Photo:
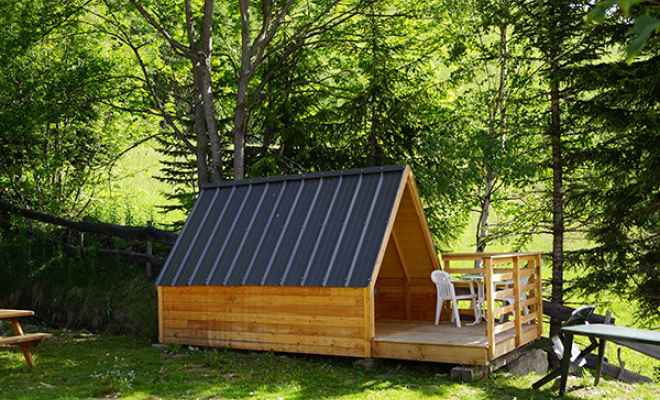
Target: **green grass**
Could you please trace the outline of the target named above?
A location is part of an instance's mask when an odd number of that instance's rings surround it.
[[[170,347],[163,349],[155,348],[150,344],[128,336],[95,335],[56,331],[54,338],[44,342],[34,350],[37,367],[31,370],[26,366],[19,349],[0,347],[0,399],[80,399],[103,398],[147,399],[445,399],[554,399],[558,390],[549,385],[538,392],[530,387],[538,377],[533,375],[521,377],[498,372],[476,383],[453,382],[448,378],[449,366],[433,363],[400,362],[387,360],[372,372],[353,364],[356,360],[351,358],[284,354],[269,352],[252,352],[223,349],[206,352]],[[656,399],[660,389],[657,384],[626,385],[607,379],[596,388],[591,387],[593,379],[588,377],[570,379],[571,390],[566,398],[613,399]],[[118,376],[127,381],[110,389],[111,378]]]
[[[183,220],[187,217],[181,212],[161,213],[158,208],[168,203],[163,193],[173,191],[172,187],[165,183],[157,180],[156,177],[162,175],[159,170],[161,166],[158,160],[160,156],[154,149],[151,144],[145,143],[133,149],[119,159],[112,171],[112,179],[99,189],[96,195],[96,201],[90,206],[89,213],[105,222],[132,225],[145,225],[147,221],[153,221],[157,228]]]

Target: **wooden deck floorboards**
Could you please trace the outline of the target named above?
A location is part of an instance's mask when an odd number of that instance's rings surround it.
[[[486,334],[486,322],[472,326],[465,324],[459,329],[454,323],[443,322],[436,326],[432,321],[381,320],[376,322],[376,329],[375,336],[372,342],[373,356],[377,358],[387,358],[417,360],[470,365],[489,365],[492,360],[488,360],[488,342]],[[496,354],[499,356],[516,349],[514,334],[505,332],[496,336]],[[536,325],[529,324],[525,326],[525,330],[536,329]]]

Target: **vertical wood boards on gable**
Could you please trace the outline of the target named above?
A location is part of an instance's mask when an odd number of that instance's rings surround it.
[[[365,297],[365,288],[257,287],[162,287],[163,342],[203,346],[230,347],[238,349],[263,350],[361,357],[368,357],[365,336],[372,335],[373,327],[364,326],[368,320],[364,308],[369,302]]]
[[[431,236],[412,173],[408,171],[402,182],[399,200],[396,205],[393,227],[384,248],[384,256],[381,263],[378,267],[375,288],[375,313],[376,319],[430,320],[434,318],[435,308],[435,287],[430,279],[431,272],[439,266],[439,260]]]
[[[402,256],[406,261],[409,268],[408,274],[412,277],[430,277],[432,270],[440,268],[439,259],[433,244],[423,208],[420,200],[415,188],[413,180],[408,180],[401,204],[398,210],[395,223],[394,232],[398,239],[398,243],[401,250]]]

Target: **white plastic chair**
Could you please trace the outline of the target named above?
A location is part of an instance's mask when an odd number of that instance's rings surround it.
[[[515,305],[515,295],[509,295],[511,296],[506,296],[502,298],[497,299],[497,301],[505,302],[509,305]],[[503,286],[505,290],[513,288],[513,280],[509,280],[497,284]],[[520,286],[523,287],[527,285],[530,277],[530,275],[520,277]],[[527,300],[527,295],[526,291],[522,290],[520,297],[520,301],[522,302]],[[528,315],[529,311],[527,306],[523,308],[524,315]],[[514,319],[515,317],[515,309],[513,312]]]
[[[477,307],[477,296],[474,290],[473,283],[470,281],[460,281],[455,279],[445,271],[437,270],[431,274],[431,280],[435,283],[437,290],[437,302],[435,324],[438,325],[444,302],[448,300],[452,300],[452,322],[456,320],[456,326],[460,328],[461,326],[457,303],[458,300],[470,300],[476,319],[478,314]],[[456,295],[455,290],[454,283],[469,283],[470,294],[460,295]]]

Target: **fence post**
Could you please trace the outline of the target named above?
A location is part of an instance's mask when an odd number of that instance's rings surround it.
[[[148,256],[151,256],[153,252],[153,247],[152,242],[151,240],[147,240],[146,248],[146,252]],[[152,275],[152,266],[151,262],[147,261],[146,266],[146,275],[149,279]],[[152,221],[148,221],[147,224],[147,228],[150,229],[152,228]]]
[[[515,330],[516,334],[515,338],[516,348],[520,347],[523,342],[522,333],[523,335],[522,326],[522,320],[523,316],[522,309],[520,302],[521,296],[522,291],[520,285],[521,281],[520,272],[520,263],[519,256],[517,255],[513,257],[513,271],[514,275],[513,279],[514,283],[513,287],[514,291],[514,300]]]
[[[491,360],[495,358],[495,349],[496,345],[495,336],[495,329],[493,313],[495,306],[493,288],[494,290],[493,277],[493,263],[492,256],[484,256],[482,258],[485,271],[485,291],[487,312],[486,323],[487,321],[486,335],[488,339],[488,359]]]

